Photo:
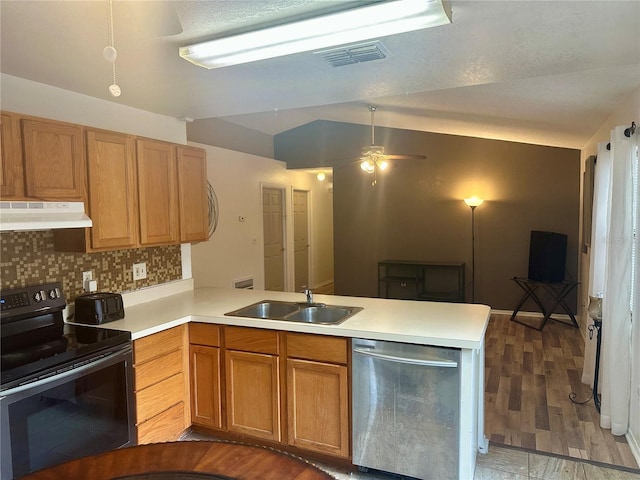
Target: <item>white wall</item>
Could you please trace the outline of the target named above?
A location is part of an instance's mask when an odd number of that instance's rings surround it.
[[[286,220],[288,233],[285,240],[287,280],[287,290],[293,290],[293,236],[292,189],[310,190],[310,237],[311,241],[310,262],[310,284],[315,287],[333,280],[333,233],[332,194],[328,192],[327,182],[318,182],[314,175],[287,169],[283,162],[218,147],[201,144],[192,144],[207,150],[208,178],[217,196],[219,208],[219,217],[217,230],[209,240],[192,246],[192,267],[195,286],[212,286],[231,287],[232,281],[253,276],[255,289],[264,289],[263,227],[261,186],[282,188],[286,190]]]
[[[591,155],[596,155],[598,142],[609,142],[610,132],[614,127],[621,125],[631,125],[632,120],[640,125],[640,87],[628,97],[622,101],[618,107],[607,121],[587,143],[581,151],[582,169],[584,169],[584,160]],[[632,336],[631,395],[631,402],[630,427],[627,438],[638,463],[640,463],[640,323],[635,317]],[[595,343],[595,337],[591,340],[585,334],[585,378],[593,378]],[[582,254],[580,281],[583,298],[588,298],[589,254]],[[586,320],[581,324],[586,325],[593,323]],[[586,316],[586,311],[581,314]]]
[[[73,123],[178,143],[186,145],[186,126],[184,121],[119,104],[117,99],[107,100],[88,96],[5,74],[0,74],[0,109],[7,111]],[[105,99],[109,95],[105,87]],[[126,97],[126,90],[122,95]]]

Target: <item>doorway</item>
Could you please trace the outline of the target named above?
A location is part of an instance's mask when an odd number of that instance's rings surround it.
[[[301,292],[310,287],[309,282],[309,253],[310,245],[309,241],[308,216],[308,203],[309,192],[301,190],[293,190],[293,197],[294,229],[294,261],[295,279],[294,283],[296,292]]]
[[[284,238],[284,194],[283,190],[275,188],[263,188],[262,192],[263,202],[264,258],[265,284],[265,290],[278,291],[285,291]]]

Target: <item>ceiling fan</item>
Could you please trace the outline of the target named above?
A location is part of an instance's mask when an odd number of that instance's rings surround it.
[[[426,159],[426,156],[422,155],[385,154],[383,146],[375,144],[375,130],[374,117],[377,107],[373,105],[368,106],[371,116],[371,145],[362,147],[360,157],[358,161],[362,170],[372,175],[372,187],[377,183],[376,174],[377,170],[384,171],[389,165],[389,160],[404,159]]]

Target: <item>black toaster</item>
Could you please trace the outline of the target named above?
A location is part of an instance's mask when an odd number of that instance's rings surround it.
[[[95,325],[109,322],[124,318],[125,314],[121,295],[117,293],[101,292],[82,295],[75,298],[75,307],[74,322],[86,324],[93,324]]]

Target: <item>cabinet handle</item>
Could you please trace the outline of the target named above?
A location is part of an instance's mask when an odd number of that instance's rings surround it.
[[[443,360],[428,360],[406,357],[400,357],[391,355],[376,353],[369,350],[361,349],[356,347],[353,351],[356,354],[372,357],[380,360],[398,363],[432,367],[449,368],[456,368],[459,364],[455,361]]]

